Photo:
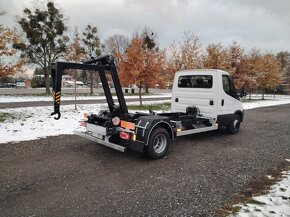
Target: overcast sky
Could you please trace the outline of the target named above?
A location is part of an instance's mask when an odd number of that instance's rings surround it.
[[[116,33],[131,36],[132,32],[141,31],[145,26],[149,27],[158,34],[159,44],[161,48],[165,47],[172,42],[182,40],[184,31],[190,31],[197,35],[204,46],[213,42],[220,42],[227,46],[234,40],[238,41],[244,47],[248,50],[255,47],[264,51],[277,52],[283,50],[290,50],[290,0],[191,0],[79,0],[55,0],[57,6],[61,8],[68,19],[67,24],[71,25],[71,31],[75,25],[82,32],[86,25],[90,24],[99,28],[101,40]],[[1,16],[1,23],[9,26],[16,25],[14,15],[21,14],[24,7],[31,7],[36,4],[29,0],[0,0],[0,9],[8,12],[7,16]]]

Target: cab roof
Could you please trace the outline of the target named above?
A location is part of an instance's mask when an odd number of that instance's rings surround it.
[[[223,70],[215,69],[191,69],[189,70],[181,70],[176,72],[175,74],[178,75],[192,75],[197,74],[212,73],[226,74],[229,75],[229,73]]]

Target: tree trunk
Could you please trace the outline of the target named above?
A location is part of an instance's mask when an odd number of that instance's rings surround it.
[[[262,100],[264,100],[264,98],[265,90],[263,88],[262,93]]]
[[[93,85],[94,81],[93,76],[93,72],[90,72],[90,84],[91,82],[90,87],[90,94],[92,95],[94,93],[93,90]]]
[[[46,93],[46,94],[50,94],[50,85],[49,70],[48,72],[46,67],[43,68],[45,79]]]
[[[75,77],[75,86],[74,90],[75,100],[75,110],[77,110],[77,89],[76,76]]]
[[[139,89],[139,96],[140,106],[142,106],[142,96],[141,92],[142,88],[140,84]]]
[[[249,100],[251,100],[251,98],[252,92],[250,88],[249,93]]]
[[[146,84],[145,89],[146,94],[150,93],[149,92],[149,89],[148,84]]]

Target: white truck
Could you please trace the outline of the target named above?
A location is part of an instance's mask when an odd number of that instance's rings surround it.
[[[103,110],[95,114],[87,115],[81,124],[86,127],[86,132],[75,132],[80,136],[106,146],[123,152],[129,149],[141,152],[146,152],[148,156],[154,159],[162,158],[167,154],[170,142],[177,137],[197,133],[215,130],[224,127],[232,134],[237,133],[243,120],[244,113],[241,102],[238,100],[245,95],[244,91],[239,95],[237,94],[232,80],[230,76],[227,72],[219,70],[189,70],[176,72],[173,84],[172,95],[171,112],[165,113],[156,113],[152,111],[148,113],[129,113],[126,104],[113,58],[109,55],[85,60],[82,64],[78,63],[58,62],[51,66],[52,72],[54,107],[54,112],[50,115],[57,115],[56,120],[60,118],[61,79],[63,72],[67,69],[75,69],[95,71],[99,73],[102,84],[108,105],[108,110]],[[108,80],[109,72],[112,79],[118,100],[118,105],[114,102]]]
[[[198,108],[198,114],[211,119],[219,128],[226,127],[229,132],[233,134],[239,131],[240,124],[243,120],[243,116],[244,112],[240,98],[246,94],[241,92],[242,96],[237,94],[231,76],[226,71],[211,69],[200,69],[198,70],[187,70],[176,72],[174,79],[172,91],[171,110],[173,112],[185,112],[187,107],[194,106]],[[202,131],[207,131],[216,128],[215,125],[210,128],[206,127],[198,130]],[[187,134],[190,132],[185,132],[181,134]],[[194,129],[192,132],[196,132]]]

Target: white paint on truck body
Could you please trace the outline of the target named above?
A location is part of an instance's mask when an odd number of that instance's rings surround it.
[[[174,79],[172,91],[171,108],[171,112],[186,112],[186,107],[191,106],[195,106],[199,108],[201,114],[206,117],[217,118],[218,115],[229,114],[233,114],[237,111],[243,111],[242,105],[240,101],[227,93],[226,94],[227,86],[226,82],[228,79],[230,86],[232,83],[229,73],[221,70],[209,69],[198,69],[196,70],[185,70],[176,72]]]

